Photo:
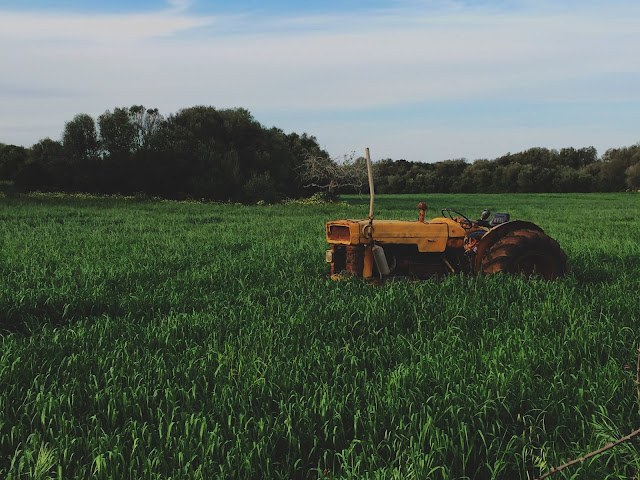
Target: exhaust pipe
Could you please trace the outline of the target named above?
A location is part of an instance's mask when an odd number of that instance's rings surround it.
[[[375,264],[381,277],[389,275],[390,271],[384,250],[381,246],[373,244],[373,231],[371,228],[371,234],[372,252]],[[368,177],[370,194],[369,225],[372,226],[374,215],[374,188],[371,163],[369,148],[366,148],[366,160]]]
[[[372,172],[369,148],[366,148],[366,159],[368,178],[370,194],[370,202],[369,215],[369,219],[373,219],[374,201],[374,188]]]
[[[385,253],[382,247],[378,245],[374,245],[372,248],[373,257],[377,268],[381,276],[381,277],[389,275],[391,271],[388,264]]]

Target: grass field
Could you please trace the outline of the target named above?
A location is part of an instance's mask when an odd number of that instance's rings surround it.
[[[433,207],[432,216],[447,205],[476,217],[484,207],[536,222],[557,239],[568,255],[572,274],[555,283],[502,276],[479,278],[456,276],[416,283],[399,281],[376,287],[357,279],[331,282],[324,259],[324,221],[367,216],[368,197],[348,197],[346,204],[253,206],[169,202],[130,198],[39,195],[0,199],[0,478],[321,478],[532,478],[640,427],[635,380],[640,327],[640,196],[635,194],[381,196],[375,201],[378,218],[417,219],[416,203],[423,200]],[[640,469],[639,443],[630,442],[551,478],[634,478]]]

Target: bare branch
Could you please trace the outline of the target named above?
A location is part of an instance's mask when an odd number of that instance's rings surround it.
[[[640,414],[640,348],[638,348],[638,357],[637,361],[636,382],[636,387],[638,400],[639,412]]]
[[[598,455],[620,444],[630,440],[636,436],[640,434],[640,428],[639,428],[628,435],[608,444],[601,448],[597,450],[591,452],[581,457],[568,462],[558,467],[552,467],[551,470],[542,476],[537,478],[536,480],[542,480],[568,467],[584,461],[590,458]]]
[[[608,444],[601,448],[591,452],[581,457],[568,462],[558,467],[552,467],[550,471],[534,480],[542,480],[568,467],[584,461],[600,454],[622,443],[626,442],[639,435],[640,435],[640,427],[629,434],[615,441]],[[636,380],[636,385],[639,407],[640,405],[640,349],[639,347],[638,352]]]
[[[324,156],[312,155],[307,155],[299,168],[299,177],[305,185],[305,187],[313,187],[326,189],[332,196],[337,189],[344,187],[351,187],[361,191],[367,180],[366,165],[358,159],[354,160],[354,154],[349,157],[345,156],[341,161]]]

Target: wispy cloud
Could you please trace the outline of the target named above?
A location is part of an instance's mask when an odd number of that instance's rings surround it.
[[[106,42],[118,43],[152,37],[169,35],[207,26],[215,25],[218,20],[216,16],[206,16],[202,17],[188,14],[189,2],[184,0],[171,0],[167,7],[156,12],[128,14],[106,14],[31,12],[0,11],[0,39],[15,41],[23,40],[32,41],[65,41],[72,40],[101,43]]]
[[[640,91],[636,88],[640,67],[635,59],[640,57],[640,4],[619,0],[601,6],[593,2],[509,2],[471,2],[400,0],[389,7],[353,12],[270,14],[251,12],[195,15],[186,0],[174,0],[155,12],[128,14],[60,14],[0,11],[0,62],[5,68],[0,83],[0,101],[3,105],[0,121],[0,141],[20,141],[4,137],[2,125],[10,121],[26,127],[37,114],[60,120],[60,128],[74,113],[87,112],[96,115],[111,107],[139,103],[158,107],[166,113],[197,104],[246,107],[265,123],[275,123],[284,128],[318,135],[320,142],[338,155],[351,150],[344,135],[365,136],[388,139],[388,151],[399,138],[398,149],[404,148],[406,124],[401,117],[407,105],[424,105],[424,116],[412,114],[413,132],[437,132],[438,118],[428,108],[434,102],[466,102],[471,105],[512,102],[518,104],[584,102],[595,109],[618,108],[606,101],[640,101]],[[495,135],[474,135],[462,120],[457,131],[468,132],[469,139],[483,138],[474,157],[487,156],[487,143],[493,141],[501,151],[518,149],[504,140],[512,119],[497,111],[493,119]],[[445,142],[458,137],[455,123],[448,119],[447,130],[431,137],[429,146],[445,158],[455,153]],[[28,91],[52,91],[44,111]],[[388,113],[370,121],[367,116],[373,108]],[[582,130],[576,116],[576,126],[567,126],[567,135]],[[351,112],[349,123],[341,123],[342,112]],[[510,138],[520,141],[527,135],[511,133]],[[551,124],[532,140],[554,130]],[[540,115],[540,108],[522,114]],[[42,131],[25,143],[45,136]],[[71,97],[54,93],[75,91]],[[599,130],[604,145],[606,132]],[[314,118],[326,119],[321,125]]]

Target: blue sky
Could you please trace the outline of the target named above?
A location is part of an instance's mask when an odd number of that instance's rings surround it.
[[[236,0],[232,1],[177,0],[163,1],[0,0],[0,142],[29,146],[45,137],[59,139],[65,123],[78,113],[89,113],[95,118],[108,109],[136,104],[159,108],[164,115],[192,105],[247,108],[264,126],[313,135],[336,158],[370,148],[374,159],[387,158],[432,162],[452,158],[491,158],[537,146],[552,148],[595,146],[601,155],[606,149],[640,142],[640,4],[637,0],[555,0],[325,0],[321,2]]]

